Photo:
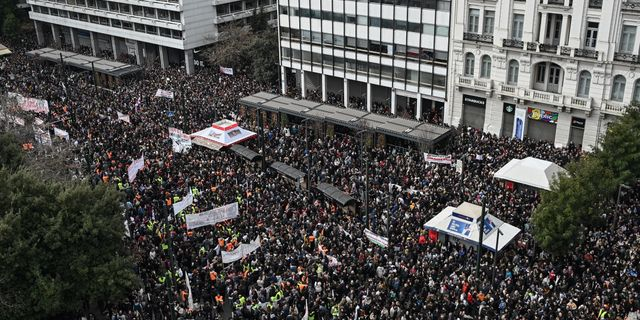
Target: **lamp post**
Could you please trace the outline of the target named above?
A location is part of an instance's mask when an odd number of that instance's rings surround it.
[[[492,281],[495,286],[495,284],[497,265],[497,258],[499,251],[499,239],[500,235],[504,235],[503,234],[501,231],[499,226],[498,225],[496,232],[496,239],[494,256],[493,269]]]
[[[479,279],[480,267],[482,251],[482,246],[484,231],[485,220],[486,210],[486,202],[484,197],[483,196],[482,205],[482,209],[479,234],[479,240],[477,248],[477,257],[476,274],[478,275],[478,279]]]

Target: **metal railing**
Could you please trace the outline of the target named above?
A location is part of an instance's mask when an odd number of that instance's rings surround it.
[[[593,50],[589,49],[577,49],[576,47],[575,51],[574,56],[579,57],[595,59],[598,59],[598,51]]]
[[[463,35],[463,40],[466,40],[480,42],[493,43],[493,35],[489,34],[479,34],[475,33],[465,32]]]
[[[526,49],[530,51],[537,51],[538,45],[538,43],[534,42],[527,42],[527,46]]]
[[[622,10],[639,11],[640,11],[640,1],[630,1],[628,0],[622,3]]]
[[[589,0],[589,8],[600,9],[602,8],[602,0]]]
[[[524,48],[524,42],[520,40],[512,39],[503,39],[503,47],[508,47],[522,49]]]
[[[617,61],[627,62],[636,64],[640,63],[638,56],[638,55],[633,54],[616,52],[614,55],[614,60]]]
[[[558,45],[546,44],[541,44],[540,43],[539,48],[541,52],[553,53],[557,53],[558,47]]]

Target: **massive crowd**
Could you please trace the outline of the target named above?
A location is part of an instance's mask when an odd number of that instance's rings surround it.
[[[254,129],[255,121],[239,109],[236,99],[262,90],[276,92],[272,87],[259,84],[242,75],[228,77],[203,67],[189,77],[180,69],[162,70],[153,66],[145,67],[143,79],[127,81],[113,91],[92,88],[88,79],[58,67],[31,60],[23,54],[32,43],[9,43],[16,54],[0,59],[0,94],[15,92],[49,101],[51,110],[46,120],[69,132],[91,183],[110,183],[127,194],[126,215],[130,232],[127,243],[131,248],[143,286],[131,293],[128,301],[111,305],[104,313],[115,319],[170,319],[172,313],[183,319],[219,319],[223,315],[246,319],[301,319],[308,309],[309,319],[574,319],[621,318],[640,309],[638,273],[640,241],[640,185],[635,185],[605,217],[610,223],[615,209],[620,213],[620,227],[612,230],[608,224],[591,232],[574,254],[562,259],[553,258],[537,248],[532,239],[529,218],[540,197],[534,190],[519,189],[508,191],[491,178],[493,173],[512,158],[534,156],[563,165],[582,156],[580,149],[572,145],[558,150],[547,142],[501,138],[469,128],[459,128],[452,140],[439,151],[465,161],[465,174],[460,177],[450,166],[425,163],[419,151],[390,146],[369,146],[363,155],[359,139],[348,135],[325,136],[313,130],[308,130],[297,124]],[[266,161],[282,161],[305,172],[311,167],[311,183],[328,182],[358,198],[365,189],[364,166],[368,164],[370,211],[367,216],[342,211],[334,202],[313,191],[300,190],[275,172],[251,165],[231,151],[214,151],[196,146],[187,153],[173,153],[167,131],[169,125],[190,133],[203,128],[220,118],[232,119],[264,135],[264,149],[255,140],[245,143],[251,150],[263,150]],[[444,243],[432,240],[422,225],[447,205],[457,205],[464,201],[478,202],[484,197],[492,214],[522,229],[522,235],[499,256],[495,280],[491,278],[493,256],[484,253],[479,274],[475,269],[476,256],[473,249],[454,242]],[[199,212],[236,201],[240,207],[240,217],[214,226],[186,230],[183,215],[174,216],[170,206],[192,190],[196,203],[185,212]],[[219,253],[260,236],[262,247],[244,260],[224,265]],[[144,153],[146,166],[131,185],[127,184],[127,165]],[[389,248],[376,247],[362,235],[367,226],[380,235],[389,235]],[[158,88],[175,92],[175,99],[154,98]],[[185,275],[189,277],[195,307],[189,310]],[[118,120],[117,112],[130,115],[131,124]],[[167,109],[176,113],[168,118]]]

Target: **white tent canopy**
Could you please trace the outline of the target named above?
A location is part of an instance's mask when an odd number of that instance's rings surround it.
[[[425,228],[435,230],[440,233],[444,233],[472,244],[476,246],[479,242],[480,233],[481,207],[470,203],[465,202],[457,207],[448,206],[433,218],[423,225]],[[485,219],[484,234],[482,243],[483,247],[495,252],[496,250],[496,239],[498,236],[498,229],[501,234],[498,239],[497,251],[500,251],[507,245],[520,233],[520,229],[502,221],[491,214],[486,214]]]
[[[216,150],[256,137],[256,133],[242,128],[234,121],[223,119],[213,124],[212,126],[191,134],[192,142],[201,146]]]
[[[494,174],[494,178],[511,181],[517,183],[527,185],[536,188],[550,191],[552,181],[557,178],[558,174],[567,172],[567,170],[554,163],[547,161],[531,157],[528,157],[524,159],[513,159]]]

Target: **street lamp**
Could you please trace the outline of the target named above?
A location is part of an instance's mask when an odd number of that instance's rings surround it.
[[[501,231],[499,226],[498,225],[496,232],[496,239],[494,256],[493,269],[492,281],[495,286],[496,273],[497,267],[497,258],[499,250],[499,239],[500,235],[504,235],[503,234]]]

